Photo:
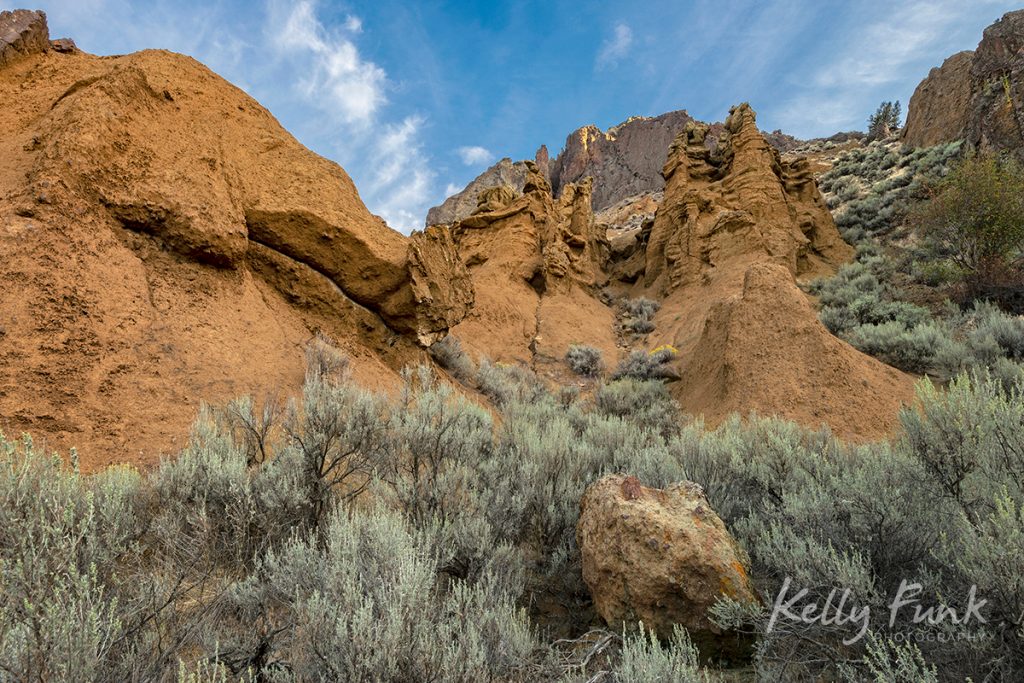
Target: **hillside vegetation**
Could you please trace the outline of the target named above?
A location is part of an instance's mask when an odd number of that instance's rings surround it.
[[[1000,294],[1020,290],[1009,275],[1015,270],[1018,278],[1022,242],[1017,225],[1024,226],[1018,190],[1024,178],[1014,162],[988,158],[963,160],[960,142],[924,149],[909,149],[889,140],[839,154],[832,169],[821,177],[821,186],[845,239],[858,248],[855,262],[842,266],[835,277],[814,283],[810,290],[820,298],[822,320],[830,330],[861,350],[903,370],[947,380],[963,370],[985,368],[1008,384],[1024,373],[1024,317],[1013,314],[1013,302]],[[996,246],[1008,253],[1007,260],[984,275],[966,268],[957,256],[974,251],[967,246],[968,235],[943,234],[946,226],[966,223],[965,217],[953,215],[950,209],[967,205],[960,198],[975,185],[994,188],[978,200],[979,230],[988,229],[985,216],[1003,210],[1007,227],[992,228],[1007,233]]]
[[[594,386],[593,398],[550,392],[527,370],[484,363],[468,377],[498,406],[494,416],[423,370],[406,372],[406,389],[393,400],[353,385],[345,361],[322,345],[312,351],[302,400],[286,407],[244,399],[201,411],[187,449],[147,475],[123,466],[84,476],[25,437],[0,444],[0,680],[665,681],[716,680],[726,672],[791,681],[818,678],[891,681],[953,680],[982,672],[1007,681],[1024,667],[1021,644],[1024,547],[1024,381],[1003,385],[985,375],[958,377],[944,393],[925,383],[919,387],[920,409],[903,412],[901,436],[892,442],[853,447],[778,419],[731,420],[710,432],[699,421],[681,425],[662,383],[629,378]],[[587,485],[606,472],[630,472],[654,487],[689,478],[700,484],[747,554],[766,608],[719,603],[716,619],[757,637],[751,661],[717,662],[703,670],[684,632],[664,645],[628,623],[625,630],[596,631],[575,540],[579,501]],[[867,638],[844,647],[844,628],[817,623],[768,629],[768,609],[784,578],[790,576],[821,602],[834,587],[849,587],[856,602],[886,614],[885,602],[905,578],[924,584],[922,599],[963,611],[972,584],[987,600],[985,632],[964,640],[946,624],[895,623],[894,630],[914,633],[913,643],[896,643],[880,618]]]

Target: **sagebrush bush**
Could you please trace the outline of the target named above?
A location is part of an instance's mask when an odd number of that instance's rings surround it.
[[[624,635],[620,659],[612,673],[612,680],[618,683],[661,683],[669,681],[676,683],[709,683],[712,679],[708,672],[700,670],[698,652],[691,642],[685,630],[677,626],[669,643],[664,647],[653,632],[640,631]]]
[[[901,413],[901,434],[890,443],[846,445],[824,430],[810,431],[778,418],[730,418],[713,430],[679,418],[662,382],[624,379],[599,386],[592,398],[554,395],[525,368],[482,363],[480,385],[491,387],[499,415],[475,405],[425,368],[407,371],[398,397],[370,394],[353,385],[342,364],[321,353],[312,358],[304,394],[275,415],[260,459],[251,434],[223,409],[204,408],[185,451],[148,474],[121,467],[85,477],[25,439],[14,443],[0,435],[0,680],[449,681],[594,681],[596,661],[570,645],[595,619],[575,538],[581,496],[589,485],[608,472],[628,473],[657,488],[687,478],[699,484],[750,560],[751,576],[766,606],[719,601],[713,618],[757,636],[752,675],[770,680],[1019,680],[1024,667],[1020,614],[1024,611],[1024,375],[997,379],[980,370],[957,377],[944,391],[926,382],[919,387],[918,404]],[[986,637],[962,638],[945,623],[912,624],[911,611],[899,613],[893,628],[844,645],[850,627],[834,622],[768,624],[771,601],[787,579],[821,605],[834,589],[850,589],[849,599],[887,617],[889,600],[903,580],[922,584],[921,603],[965,610],[972,585],[986,602]],[[600,681],[703,680],[711,677],[682,631],[666,644],[642,634],[622,634],[622,648],[606,650]],[[964,314],[983,337],[1016,343],[1015,327],[985,307]],[[892,633],[913,633],[914,646],[889,641]]]
[[[457,578],[445,581],[445,572],[454,550],[434,522],[427,520],[415,526],[397,513],[375,508],[359,514],[336,512],[326,525],[324,540],[295,540],[268,554],[249,579],[235,586],[228,600],[241,618],[269,619],[264,628],[274,633],[275,653],[288,667],[270,667],[289,680],[398,681],[432,680],[442,674],[445,681],[530,680],[526,673],[538,644],[525,612],[516,603],[522,592],[522,576],[503,562],[503,555],[496,552],[472,583]],[[272,612],[264,611],[267,604],[276,606]]]
[[[641,350],[633,351],[618,364],[611,377],[612,381],[627,378],[643,381],[665,378],[669,376],[667,364],[677,356],[678,352],[672,346],[663,346],[646,353]]]
[[[472,378],[476,371],[472,361],[463,349],[459,340],[450,334],[429,346],[429,352],[432,358],[442,367],[452,373],[455,378],[461,381],[466,381]]]
[[[575,374],[591,378],[599,376],[604,371],[604,366],[601,351],[591,346],[574,344],[569,346],[566,354],[565,359],[570,368]]]
[[[634,299],[624,299],[621,305],[621,311],[624,318],[624,327],[631,332],[638,334],[647,334],[655,330],[653,318],[660,306],[659,302],[643,297]]]

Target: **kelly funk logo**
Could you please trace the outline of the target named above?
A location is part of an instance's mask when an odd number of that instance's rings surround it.
[[[843,640],[844,645],[852,645],[866,636],[872,626],[872,611],[870,606],[857,604],[850,589],[833,589],[822,602],[808,599],[810,592],[806,587],[794,592],[791,577],[786,577],[774,603],[768,626],[768,633],[784,622],[808,625],[817,623],[823,626],[848,627],[852,634]],[[894,629],[898,621],[905,624],[907,616],[914,626],[935,625],[955,626],[963,628],[966,636],[976,637],[987,622],[983,612],[988,600],[978,598],[976,585],[969,589],[966,606],[959,611],[944,604],[925,605],[920,599],[924,586],[903,580],[892,600],[885,606],[888,629]]]

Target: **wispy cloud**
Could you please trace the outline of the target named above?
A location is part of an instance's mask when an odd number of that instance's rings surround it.
[[[352,15],[347,15],[344,25],[346,30],[352,33],[362,33],[362,21],[359,17]]]
[[[487,163],[492,160],[494,155],[484,147],[478,146],[464,146],[457,149],[457,153],[464,164],[468,166],[478,165]]]
[[[422,130],[424,119],[419,116],[409,116],[397,124],[383,126],[383,132],[373,145],[373,152],[377,161],[369,188],[369,196],[375,199],[372,208],[383,216],[390,225],[405,232],[421,227],[426,210],[425,204],[431,197],[431,191],[435,175],[422,148]]]
[[[844,26],[845,40],[837,45],[831,56],[811,71],[805,83],[795,86],[791,96],[774,107],[774,119],[788,132],[804,136],[821,135],[852,128],[863,129],[868,115],[880,100],[907,99],[914,86],[927,72],[956,50],[950,48],[951,36],[958,35],[968,26],[977,22],[982,8],[996,12],[1008,3],[1003,0],[976,0],[966,3],[961,0],[915,0],[903,4],[862,26]],[[973,28],[967,41],[975,43],[980,37],[980,32]]]
[[[388,76],[384,69],[362,55],[355,39],[364,32],[363,20],[350,14],[332,31],[318,18],[314,1],[306,0],[286,6],[272,0],[268,17],[267,35],[295,73],[309,73],[294,86],[309,106],[318,107],[332,123],[331,135],[339,152],[347,161],[369,208],[380,215],[393,227],[404,232],[420,227],[433,193],[435,175],[421,141],[426,119],[418,114],[406,115],[396,122],[387,120],[387,102]]]
[[[312,2],[303,1],[293,5],[285,18],[282,29],[270,32],[275,45],[284,52],[313,57],[309,75],[299,81],[300,90],[310,101],[335,114],[346,123],[367,123],[385,102],[384,90],[387,83],[386,72],[374,63],[362,58],[357,47],[348,36],[342,33],[330,35],[316,16]],[[350,15],[344,25],[348,33],[357,33],[362,30],[361,20]]]
[[[628,54],[633,42],[633,31],[629,26],[623,23],[617,23],[614,28],[612,35],[603,42],[597,57],[595,66],[599,69],[614,65]]]
[[[908,65],[913,63],[943,39],[949,28],[971,9],[959,0],[955,2],[930,0],[907,4],[867,27],[854,44],[842,51],[834,62],[821,68],[814,77],[814,84],[823,87],[844,87],[873,86],[900,81]]]

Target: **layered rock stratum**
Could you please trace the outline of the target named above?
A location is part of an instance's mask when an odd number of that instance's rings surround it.
[[[940,67],[933,69],[916,90],[909,104],[906,125],[902,133],[904,142],[914,146],[927,146],[963,139],[974,148],[983,151],[1009,151],[1024,160],[1024,9],[1008,13],[986,29],[976,50],[958,53],[947,59]]]
[[[406,238],[369,213],[344,169],[302,147],[262,106],[191,58],[159,50],[105,59],[77,52],[50,50],[41,13],[0,73],[0,250],[0,277],[5,292],[0,302],[0,425],[8,433],[30,432],[55,447],[78,446],[86,468],[124,459],[149,462],[180,445],[201,401],[222,401],[247,393],[291,392],[302,386],[304,345],[318,334],[332,338],[354,361],[357,377],[369,384],[388,385],[403,364],[424,359],[420,345],[430,343],[463,317],[473,302],[472,286],[449,230],[439,227]]]

